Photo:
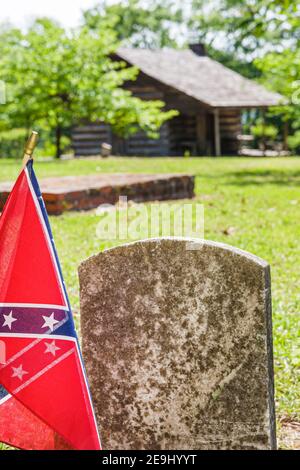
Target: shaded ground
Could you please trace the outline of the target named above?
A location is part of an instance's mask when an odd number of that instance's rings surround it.
[[[300,396],[300,293],[299,289],[300,267],[300,252],[299,248],[300,232],[300,158],[253,159],[245,158],[157,158],[150,159],[137,158],[112,158],[105,160],[73,160],[62,162],[48,162],[35,164],[38,177],[122,172],[131,173],[196,173],[196,197],[194,201],[205,205],[205,238],[230,244],[251,252],[267,260],[271,264],[272,275],[276,402],[279,444],[281,448],[299,448]],[[91,255],[118,242],[99,240],[96,236],[96,228],[100,218],[94,211],[78,213],[70,213],[57,217],[50,217],[76,319],[79,325],[79,310],[77,268],[81,261]],[[0,159],[0,181],[12,179],[18,174],[20,163]],[[142,237],[147,237],[149,233],[144,233]]]

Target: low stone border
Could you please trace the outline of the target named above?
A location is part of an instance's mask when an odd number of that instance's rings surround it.
[[[120,196],[127,196],[129,200],[140,202],[159,200],[169,200],[191,198],[194,196],[194,176],[185,174],[159,174],[155,175],[135,174],[103,174],[99,175],[72,176],[55,178],[48,178],[40,181],[41,189],[49,215],[59,215],[66,211],[77,210],[89,210],[99,206],[100,204],[107,203],[113,204],[117,202]],[[0,183],[0,212],[2,210],[13,184],[10,182]]]

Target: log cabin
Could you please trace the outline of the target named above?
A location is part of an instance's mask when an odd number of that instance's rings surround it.
[[[137,79],[124,85],[134,96],[147,100],[163,100],[166,109],[175,109],[179,111],[179,115],[166,122],[160,130],[159,138],[155,139],[149,138],[144,132],[140,131],[126,139],[113,134],[109,125],[105,123],[85,123],[74,128],[72,132],[72,140],[75,156],[97,155],[101,153],[101,143],[111,144],[113,154],[136,156],[176,156],[185,154],[196,155],[237,155],[239,148],[239,141],[238,137],[241,133],[241,116],[243,110],[256,109],[265,110],[280,103],[282,99],[281,95],[269,91],[254,81],[244,77],[207,56],[203,44],[192,44],[189,49],[181,50],[166,48],[155,50],[131,48],[120,48],[113,57],[116,60],[121,60],[130,66],[135,66],[140,70]]]

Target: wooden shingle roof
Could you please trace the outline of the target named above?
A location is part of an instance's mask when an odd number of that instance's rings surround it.
[[[138,67],[141,72],[199,101],[204,104],[216,108],[229,107],[248,108],[267,107],[280,104],[284,99],[281,95],[269,91],[254,81],[244,77],[207,56],[199,56],[190,50],[177,50],[168,48],[153,50],[121,47],[117,52],[118,56],[130,64]]]

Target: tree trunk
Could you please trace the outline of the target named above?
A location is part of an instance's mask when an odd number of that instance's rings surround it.
[[[219,111],[220,110],[216,109],[214,111],[214,141],[215,153],[214,151],[215,156],[221,156],[221,145],[220,126],[220,120]]]
[[[61,154],[61,144],[62,130],[60,126],[58,125],[56,128],[55,132],[56,148],[56,152],[55,156],[58,160],[60,158]]]
[[[289,129],[289,125],[288,121],[284,121],[283,128],[283,149],[284,151],[288,151],[288,143]]]

